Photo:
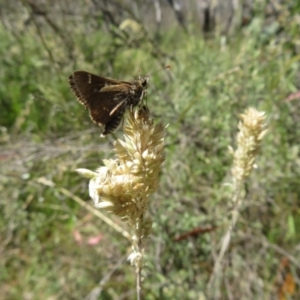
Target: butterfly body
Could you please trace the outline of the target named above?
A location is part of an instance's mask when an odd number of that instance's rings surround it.
[[[103,77],[83,71],[77,71],[69,76],[69,83],[79,102],[85,106],[89,111],[90,116],[93,122],[100,126],[106,126],[102,135],[104,136],[114,131],[118,127],[125,112],[126,108],[132,108],[140,103],[145,95],[149,78],[148,76],[143,77],[141,76],[131,82],[115,80],[110,78]]]

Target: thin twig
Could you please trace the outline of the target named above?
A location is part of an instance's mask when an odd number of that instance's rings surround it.
[[[102,220],[118,232],[120,233],[126,238],[130,241],[131,241],[131,235],[125,230],[121,227],[115,223],[109,218],[103,214],[98,210],[97,210],[72,193],[65,189],[61,187],[57,187],[54,182],[51,181],[43,177],[42,177],[38,179],[37,178],[37,182],[47,186],[54,187],[63,194],[71,198],[76,202],[85,208],[90,212]]]

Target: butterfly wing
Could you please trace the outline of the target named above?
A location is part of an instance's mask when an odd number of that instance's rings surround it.
[[[83,104],[89,111],[92,121],[98,125],[105,125],[105,129],[103,135],[105,135],[113,131],[119,124],[126,108],[126,102],[130,95],[130,83],[125,81],[120,81],[102,77],[83,71],[75,71],[69,78],[69,83],[79,102]]]

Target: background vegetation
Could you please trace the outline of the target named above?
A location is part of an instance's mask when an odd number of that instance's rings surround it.
[[[130,80],[141,73],[147,74],[169,64],[173,69],[152,74],[148,93],[148,106],[156,120],[169,124],[166,145],[166,156],[159,192],[153,197],[150,209],[154,220],[153,235],[147,246],[147,262],[144,272],[144,299],[214,299],[208,283],[232,207],[230,186],[232,158],[227,147],[234,146],[239,114],[250,106],[266,112],[269,131],[264,140],[257,164],[245,187],[245,202],[223,265],[219,299],[299,299],[300,269],[300,98],[299,93],[300,83],[300,6],[298,1],[252,1],[251,8],[245,0],[240,7],[235,7],[225,27],[221,8],[212,4],[201,8],[202,18],[195,16],[196,12],[191,5],[175,11],[177,1],[70,1],[25,1],[1,1],[0,6],[0,123],[0,162],[1,166],[0,185],[0,246],[0,299],[135,299],[135,276],[133,268],[126,262],[130,245],[126,239],[76,200],[75,195],[90,205],[86,181],[73,171],[77,168],[97,169],[103,158],[113,157],[112,144],[121,131],[104,139],[99,138],[100,131],[90,120],[87,113],[76,100],[68,85],[68,76],[75,70],[80,69],[123,80]],[[209,228],[211,232],[180,238],[184,233]]]

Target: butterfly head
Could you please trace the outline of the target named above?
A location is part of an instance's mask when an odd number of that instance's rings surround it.
[[[144,91],[145,90],[146,90],[148,86],[149,76],[139,76],[138,80]]]

